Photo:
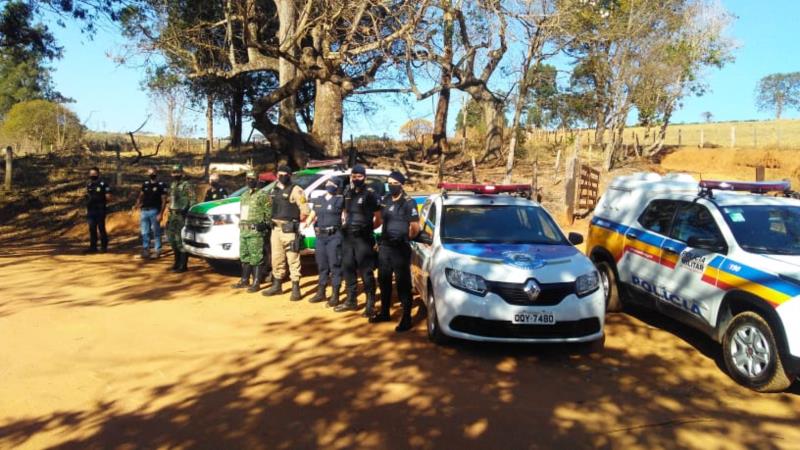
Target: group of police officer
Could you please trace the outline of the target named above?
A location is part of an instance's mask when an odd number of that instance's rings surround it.
[[[326,181],[325,194],[308,202],[301,187],[292,183],[290,167],[278,167],[276,187],[268,194],[259,188],[255,172],[247,173],[248,188],[240,198],[240,258],[242,266],[242,277],[232,288],[246,288],[250,292],[258,291],[267,271],[266,267],[271,266],[270,286],[262,295],[271,296],[283,293],[282,284],[287,272],[292,283],[290,301],[301,301],[300,282],[301,271],[300,252],[303,230],[313,226],[316,238],[315,255],[319,277],[316,293],[309,301],[314,304],[324,302],[338,312],[357,310],[357,277],[361,275],[367,300],[363,315],[373,322],[388,321],[394,275],[403,312],[397,331],[411,329],[411,308],[410,241],[420,232],[416,202],[403,191],[404,177],[400,172],[391,172],[388,181],[389,193],[382,198],[366,182],[366,169],[357,164],[352,168],[349,185],[341,186],[335,177]],[[373,273],[377,263],[381,296],[380,312],[375,309],[376,285]],[[382,225],[383,229],[377,251],[373,230]],[[340,303],[341,280],[345,280],[346,300]],[[263,252],[265,239],[269,241],[270,258]],[[329,300],[326,293],[329,280],[332,290]]]
[[[300,282],[301,272],[300,251],[304,228],[313,227],[316,235],[315,255],[319,277],[317,292],[309,301],[313,303],[325,302],[337,312],[357,310],[357,278],[361,276],[366,296],[366,306],[363,314],[371,322],[388,322],[394,277],[403,312],[397,331],[405,331],[411,328],[411,308],[410,241],[420,232],[416,202],[403,191],[404,175],[392,171],[388,179],[389,193],[382,197],[366,184],[366,169],[361,165],[353,166],[348,186],[340,186],[338,179],[332,178],[325,183],[325,194],[308,202],[302,188],[292,182],[291,169],[284,164],[278,168],[276,187],[268,194],[252,170],[246,174],[247,188],[240,197],[240,245],[241,279],[231,287],[257,293],[265,280],[272,285],[261,294],[271,296],[283,293],[282,283],[288,272],[291,283],[291,301],[301,301]],[[161,234],[160,223],[165,212],[169,211],[166,230],[168,241],[175,255],[172,271],[186,272],[188,255],[184,250],[181,233],[189,209],[195,201],[194,188],[184,175],[182,165],[172,166],[172,181],[169,186],[159,180],[155,167],[148,169],[148,178],[142,185],[135,208],[140,209],[140,228],[143,244],[142,259],[159,258],[161,251]],[[92,167],[87,188],[87,215],[90,231],[90,252],[97,251],[98,230],[103,252],[107,248],[108,240],[105,228],[106,207],[111,195],[110,185],[99,179],[99,169]],[[205,201],[224,198],[227,193],[212,173]],[[381,309],[376,311],[376,285],[373,273],[377,262],[378,282],[381,292]],[[381,237],[376,249],[374,229],[383,225]],[[345,280],[346,300],[340,303],[341,280]],[[150,252],[150,234],[154,237],[154,257]],[[325,294],[329,279],[332,290],[329,300]]]

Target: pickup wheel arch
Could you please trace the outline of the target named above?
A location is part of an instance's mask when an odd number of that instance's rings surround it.
[[[765,319],[773,330],[779,349],[783,355],[788,354],[788,345],[783,324],[774,308],[769,303],[757,296],[740,290],[731,290],[724,296],[717,315],[714,337],[716,341],[721,342],[722,338],[731,322],[735,316],[743,312],[750,311],[758,314]]]

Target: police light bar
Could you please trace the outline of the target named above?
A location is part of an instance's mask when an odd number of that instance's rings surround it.
[[[438,188],[448,191],[463,191],[481,194],[514,193],[531,193],[531,185],[523,184],[487,185],[477,184],[451,183],[439,183]]]
[[[330,167],[343,166],[345,162],[341,159],[317,160],[309,160],[306,164],[306,168],[317,168]]]
[[[754,182],[722,181],[718,180],[703,180],[699,182],[699,187],[704,190],[711,190],[742,191],[762,194],[770,192],[785,192],[791,190],[791,184],[789,180]]]
[[[271,182],[277,180],[277,178],[274,172],[263,172],[259,174],[258,179],[259,181],[266,182]]]

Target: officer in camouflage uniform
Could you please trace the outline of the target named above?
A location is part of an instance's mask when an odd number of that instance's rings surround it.
[[[249,276],[253,276],[252,284],[246,291],[251,292],[257,292],[260,288],[260,283],[264,275],[264,237],[271,215],[271,203],[269,195],[257,186],[258,180],[254,171],[248,171],[246,175],[246,181],[248,188],[240,197],[240,219],[239,223],[240,235],[240,258],[242,269],[241,279],[232,287],[237,289],[247,287],[249,283]]]
[[[172,269],[173,272],[183,272],[187,271],[188,255],[183,249],[181,231],[184,225],[189,208],[193,205],[196,199],[194,189],[191,183],[185,179],[182,164],[177,164],[172,167],[172,181],[169,188],[169,215],[167,225],[167,238],[173,250],[175,260]]]

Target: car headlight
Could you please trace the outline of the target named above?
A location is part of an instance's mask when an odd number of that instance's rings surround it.
[[[595,271],[592,272],[578,277],[577,278],[575,283],[576,295],[580,297],[587,295],[593,292],[598,289],[599,285],[599,274]]]
[[[234,220],[234,215],[224,214],[222,215],[211,215],[210,217],[212,221],[213,225],[218,225],[231,224],[236,223]]]
[[[485,281],[481,276],[466,272],[450,268],[446,268],[445,273],[447,281],[454,287],[474,294],[482,296],[486,294],[487,288]]]

